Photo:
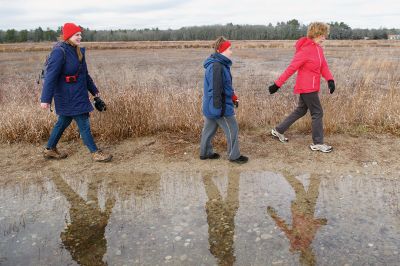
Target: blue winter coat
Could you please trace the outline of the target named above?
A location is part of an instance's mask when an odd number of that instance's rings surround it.
[[[214,53],[204,61],[205,74],[204,83],[203,106],[202,108],[204,116],[208,118],[215,119],[225,116],[227,117],[235,115],[234,111],[234,107],[232,99],[234,92],[232,85],[232,78],[230,70],[232,63],[230,59],[219,53]]]
[[[88,91],[93,95],[97,94],[98,90],[88,72],[85,57],[85,48],[80,48],[83,55],[82,63],[80,63],[77,55],[76,48],[64,42],[59,45],[54,47],[48,59],[48,64],[43,86],[41,98],[41,103],[51,103],[53,97],[54,99],[56,112],[59,115],[68,116],[72,116],[90,112],[93,111],[93,107],[89,99]],[[73,83],[67,83],[65,79],[66,76],[70,76],[78,74],[77,82]]]

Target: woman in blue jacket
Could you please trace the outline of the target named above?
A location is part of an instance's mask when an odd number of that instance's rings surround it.
[[[219,37],[214,44],[215,53],[208,57],[204,63],[205,72],[204,85],[204,91],[202,107],[204,118],[204,126],[202,133],[200,147],[200,160],[211,159],[217,159],[221,157],[218,153],[214,153],[212,145],[212,140],[216,133],[218,126],[222,128],[227,139],[228,153],[228,157],[231,162],[240,163],[247,163],[248,157],[241,155],[239,150],[238,133],[238,125],[235,117],[234,106],[238,107],[238,100],[234,92],[232,85],[232,78],[230,70],[232,63],[230,59],[232,55],[231,43],[223,37]]]
[[[66,158],[68,154],[58,151],[56,146],[64,131],[74,119],[77,124],[84,143],[91,152],[93,160],[105,162],[111,160],[112,156],[105,153],[98,149],[91,133],[89,119],[89,113],[94,110],[89,98],[88,91],[94,96],[99,96],[99,92],[89,74],[87,68],[85,57],[85,49],[80,47],[82,29],[78,26],[72,23],[65,23],[62,30],[62,36],[63,42],[58,43],[53,49],[48,59],[44,83],[41,98],[41,107],[44,109],[49,109],[53,98],[54,98],[56,112],[58,116],[58,120],[53,129],[44,152],[44,157],[50,159],[59,159]]]

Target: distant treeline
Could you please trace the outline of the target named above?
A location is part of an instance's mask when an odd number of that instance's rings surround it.
[[[148,29],[118,30],[96,30],[84,29],[83,37],[85,41],[94,42],[109,41],[179,41],[202,40],[212,40],[221,35],[233,40],[294,40],[306,35],[307,26],[298,22],[298,20],[294,19],[286,22],[280,22],[275,25],[270,24],[266,25],[235,25],[231,23],[224,25],[198,26],[186,27],[174,30],[170,29],[166,30],[161,30],[157,28]],[[376,29],[365,29],[353,28],[342,22],[332,22],[329,39],[387,39],[389,34],[400,34],[400,29],[388,29],[384,28]],[[0,43],[31,42],[52,41],[56,41],[61,32],[61,28],[56,30],[48,29],[44,30],[40,27],[33,30],[19,30],[11,29],[4,31],[0,29]]]

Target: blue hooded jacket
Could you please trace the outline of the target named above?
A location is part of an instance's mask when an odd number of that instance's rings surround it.
[[[93,107],[89,99],[88,91],[93,95],[97,94],[98,90],[88,72],[85,57],[85,49],[80,47],[83,57],[82,62],[79,61],[76,48],[64,42],[55,46],[49,56],[47,66],[47,70],[44,81],[41,98],[41,103],[51,103],[53,98],[54,98],[56,112],[58,115],[71,116],[87,113],[93,111]],[[65,79],[66,76],[72,76],[78,74],[77,82],[71,83],[67,83]]]
[[[204,61],[204,66],[205,70],[203,104],[202,110],[205,117],[213,119],[217,119],[225,116],[227,117],[235,115],[234,111],[234,107],[232,99],[234,92],[232,85],[232,78],[230,70],[232,63],[230,59],[219,53],[214,53]]]

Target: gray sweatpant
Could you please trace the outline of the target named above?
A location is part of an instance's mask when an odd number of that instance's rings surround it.
[[[228,117],[223,117],[216,119],[210,119],[204,116],[204,127],[202,131],[200,146],[200,156],[208,156],[213,154],[212,140],[216,133],[219,125],[221,127],[225,134],[227,140],[227,144],[228,154],[229,160],[235,160],[240,157],[239,145],[238,138],[238,125],[235,116],[230,116]]]
[[[323,127],[323,110],[320,101],[319,97],[318,92],[311,92],[313,93],[300,94],[299,99],[298,105],[294,111],[281,123],[276,127],[277,131],[282,134],[297,120],[305,115],[309,108],[312,119],[312,138],[314,144],[324,144]]]

